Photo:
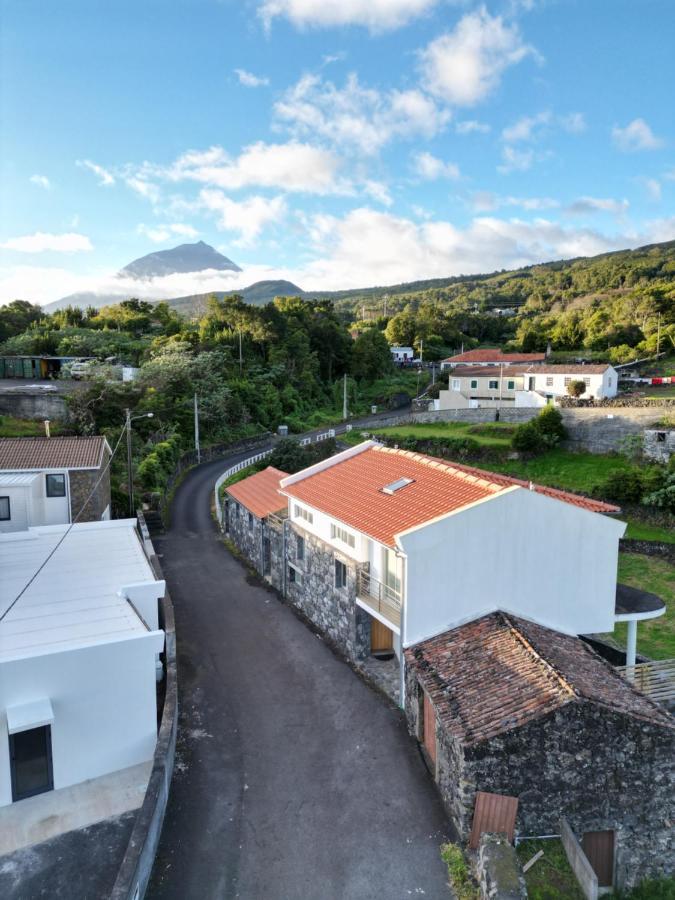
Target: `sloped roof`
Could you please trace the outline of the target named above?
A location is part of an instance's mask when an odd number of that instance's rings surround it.
[[[104,449],[107,444],[104,436],[56,436],[50,437],[0,438],[0,470],[8,471],[46,469],[76,469],[99,468],[102,462]]]
[[[590,702],[614,711],[674,729],[675,719],[638,692],[578,637],[566,635],[501,612],[496,612],[436,636],[405,651],[407,663],[413,668],[433,704],[443,727],[464,744],[472,745],[508,732],[545,716],[570,703]]]
[[[497,348],[482,348],[469,351],[446,358],[443,362],[452,363],[478,363],[482,362],[487,363],[495,361],[505,363],[522,363],[544,361],[547,356],[543,353],[503,353],[501,349]]]
[[[548,375],[581,376],[593,374],[602,374],[611,366],[607,364],[578,364],[570,365],[566,364],[552,365],[535,364],[526,366],[514,364],[509,364],[503,371],[503,378],[511,378],[528,374],[537,375]],[[472,366],[463,364],[452,373],[452,377],[478,377],[494,379],[499,378],[500,370],[499,366]]]
[[[226,488],[226,492],[250,511],[258,518],[263,518],[284,508],[287,504],[284,498],[279,492],[279,482],[289,474],[270,466],[265,469],[246,478]]]

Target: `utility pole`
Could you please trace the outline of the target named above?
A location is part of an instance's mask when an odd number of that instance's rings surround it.
[[[343,377],[343,418],[345,421],[348,417],[347,389],[347,374],[345,373]]]
[[[656,354],[658,358],[660,348],[660,338],[661,318],[661,314],[660,311],[658,315],[657,334],[657,341]]]
[[[436,384],[435,383],[435,363],[432,363],[432,385]]]
[[[387,316],[387,312],[389,295],[385,294],[383,297],[384,305],[384,318],[388,317]]]
[[[129,509],[130,518],[134,516],[133,478],[132,465],[131,423],[131,412],[129,408],[126,408],[126,425],[127,447],[127,463],[128,485]]]
[[[239,365],[240,377],[242,373],[243,362],[242,349],[242,334],[240,329],[239,332]]]
[[[199,411],[197,394],[195,392],[194,397],[194,441],[198,465],[201,461],[199,433]]]
[[[420,342],[420,362],[423,362],[423,339],[421,339]]]

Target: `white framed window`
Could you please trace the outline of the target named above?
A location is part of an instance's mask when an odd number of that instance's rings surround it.
[[[478,382],[476,379],[472,379],[474,380],[471,380],[470,385],[472,389],[476,389],[478,386]]]
[[[335,588],[338,589],[344,589],[347,585],[347,568],[345,563],[335,557],[334,562]]]
[[[612,377],[610,376],[608,376],[608,386],[611,387],[612,385]]]
[[[46,474],[46,495],[48,498],[61,497],[66,497],[65,474]]]
[[[499,386],[499,384],[497,380],[490,380],[489,383],[489,389],[492,390],[497,390]]]
[[[586,387],[590,387],[591,383],[591,381],[590,377],[584,377],[583,380],[586,386]]]
[[[567,375],[564,379],[564,386],[567,387],[570,383],[572,379],[568,376]]]
[[[461,390],[460,389],[460,379],[457,379],[453,378],[452,381],[452,390],[457,391]]]
[[[547,376],[546,379],[546,386],[548,387],[552,387],[554,383],[554,379],[553,376]]]
[[[515,388],[515,381],[510,379],[507,383],[507,389],[510,390],[514,390]]]
[[[355,536],[345,529],[331,522],[331,540],[338,540],[352,548],[355,548],[356,541]]]
[[[0,496],[0,521],[8,521],[11,519],[10,498],[9,496]]]
[[[294,518],[300,518],[306,521],[310,524],[314,523],[313,522],[313,514],[309,511],[302,507],[297,504],[294,504]]]
[[[289,566],[289,582],[294,584],[301,585],[303,580],[303,577],[301,572],[293,566]]]

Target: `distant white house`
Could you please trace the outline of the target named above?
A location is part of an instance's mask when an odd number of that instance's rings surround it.
[[[390,348],[390,353],[391,351],[393,361],[397,363],[403,363],[412,361],[414,357],[414,349],[411,347],[406,347],[396,346]]]
[[[111,451],[104,436],[56,436],[52,437],[0,438],[0,533],[24,530],[34,526],[70,523],[78,516],[78,521],[94,521],[110,519],[110,478],[107,466]]]
[[[534,366],[527,369],[523,374],[523,391],[516,393],[515,406],[530,406],[543,405],[550,400],[569,395],[568,386],[574,381],[582,381],[585,385],[585,390],[581,395],[582,399],[594,399],[598,400],[615,397],[618,391],[618,372],[609,364],[592,364],[568,365]]]
[[[0,782],[0,806],[148,762],[153,758],[157,731],[156,674],[159,655],[164,645],[164,634],[158,625],[158,604],[165,591],[165,582],[156,579],[139,540],[133,519],[76,524],[58,548],[67,526],[48,526],[0,535]],[[32,578],[54,549],[54,553],[31,583]]]

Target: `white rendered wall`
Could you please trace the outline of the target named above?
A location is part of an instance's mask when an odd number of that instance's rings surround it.
[[[163,631],[145,633],[131,639],[1,663],[0,668],[0,806],[12,803],[6,708],[48,698],[53,708],[52,743],[54,788],[60,788],[153,759],[157,729],[155,657],[163,646]]]
[[[586,374],[581,367],[577,370],[568,370],[554,375],[538,374],[534,371],[525,376],[525,388],[529,383],[529,377],[535,377],[535,390],[554,396],[568,395],[568,387],[565,383],[565,378],[571,379],[571,381],[589,379],[590,383],[582,397],[600,399],[605,396],[614,396],[617,392],[604,393],[612,390],[607,387],[607,371],[603,374]],[[612,370],[614,386],[617,379],[616,372]],[[553,385],[547,385],[547,378],[552,378]]]
[[[326,544],[333,547],[337,552],[354,560],[360,562],[368,560],[369,544],[369,539],[354,529],[304,503],[289,498],[289,517],[296,526],[320,539]],[[355,547],[353,548],[341,540],[331,538],[331,524],[334,524],[346,530],[355,537]],[[296,515],[295,509],[297,505],[311,512],[313,519],[311,524],[304,518]]]
[[[571,634],[613,631],[619,538],[625,529],[625,524],[517,486],[499,495],[398,537],[406,556],[406,602],[404,608],[403,643],[405,647],[496,609],[512,612],[556,630]]]
[[[30,526],[30,506],[31,500],[30,489],[31,485],[22,485],[18,486],[10,486],[0,488],[0,495],[9,498],[11,519],[0,521],[0,532],[11,532],[25,530]]]

